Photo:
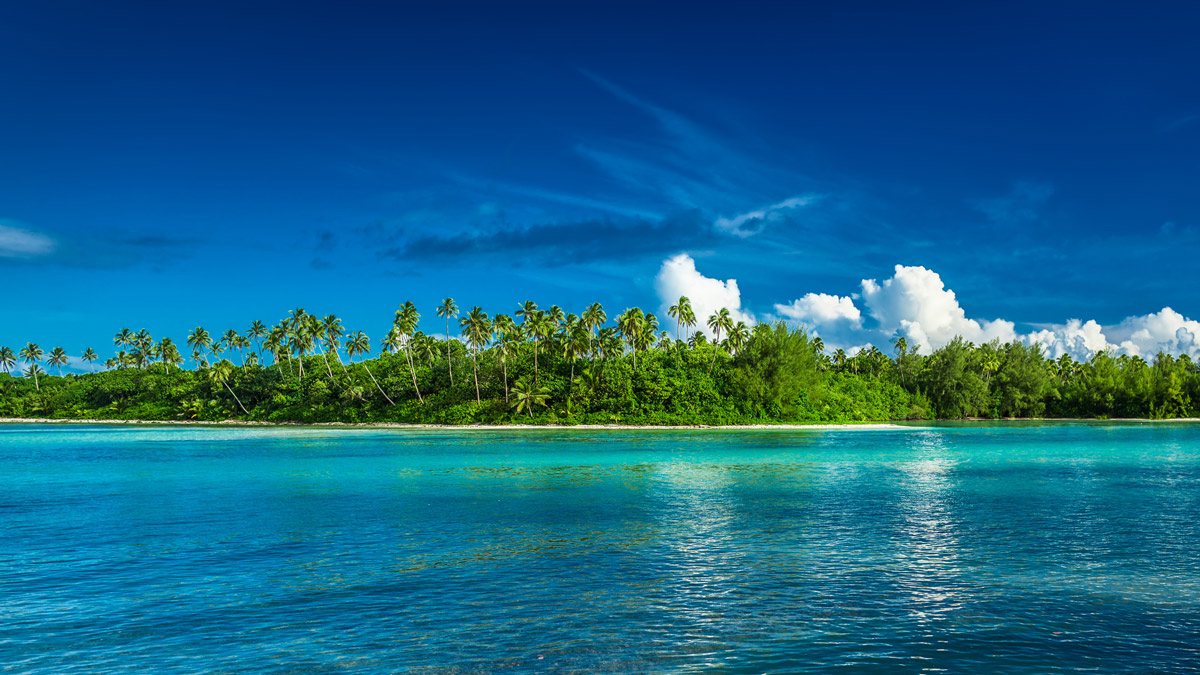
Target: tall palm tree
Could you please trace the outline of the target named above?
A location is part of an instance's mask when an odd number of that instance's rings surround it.
[[[48,357],[47,364],[52,367],[58,367],[59,377],[63,377],[62,366],[67,365],[69,361],[69,358],[65,350],[61,347],[54,347],[51,351]]]
[[[157,350],[160,359],[165,366],[166,370],[169,374],[171,365],[178,367],[182,364],[183,360],[173,340],[169,337],[163,337],[157,345]]]
[[[511,316],[504,314],[497,314],[493,320],[493,332],[500,337],[498,353],[502,367],[502,377],[504,386],[506,403],[508,403],[507,359],[515,354],[515,343],[520,334],[519,330]]]
[[[586,308],[582,316],[582,320],[590,335],[595,335],[607,320],[607,316],[601,304],[599,303],[593,303]],[[591,350],[593,361],[595,357],[595,350],[591,336],[589,339],[589,352]]]
[[[89,347],[83,353],[81,357],[85,362],[89,363],[90,371],[94,373],[94,362],[99,358],[95,351]]]
[[[459,316],[459,310],[452,297],[446,297],[436,311],[438,317],[444,317],[446,325],[446,347],[447,365],[450,383],[453,387],[453,375],[451,361],[451,336],[449,330],[450,319]]]
[[[32,367],[41,362],[44,352],[36,343],[28,342],[26,346],[20,350],[19,355],[21,359],[31,366],[31,370],[35,381],[35,387],[40,393],[40,385],[38,381],[38,375],[40,368]]]
[[[32,377],[35,381],[36,386],[39,376],[45,376],[48,374],[36,363],[30,365],[25,369],[24,373],[26,377]],[[38,391],[40,392],[40,387],[38,387]]]
[[[714,331],[713,345],[714,343],[713,356],[709,370],[710,374],[715,363],[717,352],[717,344],[719,343],[722,330],[727,330],[733,327],[731,314],[727,308],[721,308],[710,316],[707,323],[708,327]]]
[[[268,330],[261,320],[254,320],[244,335],[248,339],[254,339],[255,349],[259,357],[260,362],[262,358],[261,347],[262,340],[268,335]]]
[[[540,311],[533,311],[532,314],[527,314],[524,322],[533,338],[533,347],[535,371],[534,376],[534,383],[536,384],[538,380],[539,367],[538,362],[538,352],[539,342],[551,334],[554,326],[548,314]]]
[[[477,358],[479,350],[490,340],[492,333],[492,325],[487,315],[480,307],[476,306],[464,317],[459,320],[462,334],[472,348],[472,357],[473,369],[477,399],[477,403],[481,403],[478,375]]]
[[[393,325],[396,330],[403,336],[404,348],[414,388],[417,393],[419,401],[423,406],[423,401],[415,374],[415,366],[413,360],[411,346],[412,340],[419,322],[420,314],[413,302],[407,301],[396,313]]]
[[[289,311],[289,317],[284,321],[287,327],[289,347],[297,353],[298,369],[298,376],[302,380],[304,372],[304,358],[310,344],[309,331],[309,316],[304,308],[296,308]]]
[[[244,368],[244,352],[241,348],[240,335],[238,331],[234,329],[228,329],[223,335],[221,339],[225,345],[227,351],[231,351],[234,349],[238,349],[241,353],[243,366]]]
[[[6,374],[11,375],[11,370],[16,362],[16,356],[11,348],[7,347],[0,347],[0,367],[4,367]]]
[[[350,362],[353,363],[354,356],[360,354],[364,355],[370,353],[370,341],[367,335],[361,331],[356,331],[347,336],[346,348]],[[362,364],[372,381],[383,396],[391,405],[395,404],[379,384],[364,359]]]
[[[147,367],[151,361],[153,350],[153,339],[149,330],[142,328],[135,334],[133,344],[136,349],[142,353],[143,362],[140,367]]]

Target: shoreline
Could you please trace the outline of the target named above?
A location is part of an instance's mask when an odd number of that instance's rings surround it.
[[[39,418],[0,418],[0,425],[8,424],[146,426],[251,427],[301,427],[324,428],[421,430],[472,430],[495,431],[532,430],[792,430],[898,430],[928,428],[925,424],[958,423],[969,425],[980,423],[1074,422],[1166,424],[1175,423],[1200,423],[1200,418],[1149,419],[1141,418],[1115,418],[1104,420],[1089,418],[1010,418],[996,419],[970,418],[955,420],[914,421],[906,423],[882,422],[794,424],[688,425],[581,424],[573,425],[475,424],[461,425],[384,422],[351,423],[345,422],[276,422],[236,420],[207,421],[183,420],[90,419]]]
[[[214,421],[175,420],[77,419],[38,418],[0,418],[0,424],[52,424],[73,425],[152,426],[291,427],[341,428],[352,429],[447,430],[476,430],[499,431],[524,430],[771,430],[823,430],[846,429],[883,430],[910,429],[914,427],[891,423],[849,423],[718,425],[605,425],[589,424],[567,425],[523,425],[517,424],[495,425],[473,424],[468,425],[414,424],[391,422],[357,423],[335,422],[314,423],[231,420]]]

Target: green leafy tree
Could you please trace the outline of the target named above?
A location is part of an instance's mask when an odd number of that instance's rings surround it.
[[[517,414],[526,411],[531,419],[534,406],[548,407],[547,401],[549,397],[549,389],[545,387],[540,387],[523,377],[519,379],[514,383],[512,391],[513,395],[513,405]]]

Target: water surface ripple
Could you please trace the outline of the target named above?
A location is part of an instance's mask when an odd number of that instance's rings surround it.
[[[1200,662],[1200,426],[1188,424],[1030,424],[867,431],[424,431],[264,428],[77,427],[0,425],[0,673],[639,673],[1198,672]]]

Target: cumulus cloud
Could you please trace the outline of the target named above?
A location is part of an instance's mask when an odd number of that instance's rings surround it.
[[[808,293],[801,298],[794,300],[789,304],[774,304],[774,310],[781,318],[804,326],[833,346],[847,347],[855,340],[862,338],[862,314],[852,298],[822,293]]]
[[[0,220],[0,258],[29,258],[43,256],[53,253],[56,247],[56,242],[50,238],[32,231],[21,226],[17,222],[9,220]]]
[[[1016,338],[1013,322],[1000,319],[983,321],[968,318],[952,290],[946,288],[939,274],[923,267],[896,265],[894,276],[880,283],[873,279],[865,279],[861,282],[863,300],[870,314],[886,333],[904,335],[908,342],[921,351],[927,353],[948,343],[956,336],[978,343],[999,339],[1007,342]]]
[[[1096,353],[1104,351],[1111,347],[1100,324],[1093,320],[1085,322],[1078,319],[1071,319],[1065,324],[1033,332],[1023,338],[1027,344],[1040,344],[1050,358],[1058,358],[1065,354],[1076,360],[1086,360]]]
[[[753,314],[743,309],[740,290],[735,279],[724,281],[704,276],[697,270],[694,259],[686,254],[678,254],[664,261],[655,279],[655,288],[662,305],[663,325],[667,324],[667,308],[683,296],[689,298],[698,323],[696,330],[707,332],[705,324],[709,316],[721,308],[728,308],[735,323],[742,320],[748,325],[753,325],[755,321]]]
[[[717,230],[742,238],[749,237],[762,231],[768,223],[781,219],[791,210],[812,204],[817,199],[816,195],[803,195],[790,198],[763,208],[754,210],[730,217],[720,217],[713,223]]]
[[[896,265],[892,278],[861,280],[861,294],[850,296],[810,292],[788,303],[773,304],[775,315],[819,335],[830,348],[843,348],[851,353],[872,344],[887,352],[893,339],[903,336],[912,347],[925,355],[960,336],[976,345],[997,340],[1003,343],[1018,341],[1042,346],[1048,358],[1058,358],[1065,354],[1080,362],[1106,351],[1149,359],[1161,351],[1174,355],[1186,354],[1200,360],[1200,323],[1168,307],[1153,313],[1128,317],[1118,324],[1105,326],[1094,320],[1069,319],[1066,323],[1044,326],[1027,333],[1017,332],[1015,322],[1003,319],[988,320],[969,317],[954,291],[948,288],[938,273],[925,267]],[[753,322],[753,315],[742,307],[742,298],[735,280],[721,281],[700,275],[691,256],[682,253],[663,262],[655,284],[664,309],[681,295],[689,296],[701,324],[717,308],[728,307],[737,319]]]

